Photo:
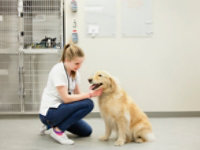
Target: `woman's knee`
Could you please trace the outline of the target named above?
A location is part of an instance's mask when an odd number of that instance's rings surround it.
[[[92,133],[92,128],[90,128],[85,135],[86,136],[90,136]]]
[[[83,132],[78,135],[82,137],[87,137],[91,135],[92,133],[92,128],[90,127],[91,128],[86,128],[88,129]]]
[[[80,120],[70,126],[67,130],[68,131],[81,137],[86,137],[91,135],[92,133],[92,128],[88,123],[83,120]]]
[[[92,110],[94,108],[94,104],[92,100],[90,99],[87,99],[83,100],[88,108],[90,109],[88,110]]]

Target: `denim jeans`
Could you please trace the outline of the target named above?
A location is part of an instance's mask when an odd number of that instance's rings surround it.
[[[40,114],[40,120],[46,125],[48,129],[52,127],[57,127],[62,131],[64,132],[66,130],[74,134],[81,136],[88,136],[92,133],[92,129],[89,124],[88,124],[83,120],[81,119],[84,117],[89,113],[91,112],[94,106],[93,101],[89,99],[85,99],[83,100],[74,102],[65,104],[66,103],[60,104],[58,108],[49,108],[49,109],[46,116],[44,116]]]

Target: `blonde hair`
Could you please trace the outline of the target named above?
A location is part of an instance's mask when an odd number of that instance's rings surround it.
[[[65,59],[68,59],[66,60],[71,61],[77,57],[83,57],[85,56],[83,51],[82,49],[71,42],[69,43],[68,44],[64,46],[63,52],[61,58],[60,62],[61,60],[64,64]],[[75,79],[76,73],[77,72],[73,71],[71,73],[72,78]]]

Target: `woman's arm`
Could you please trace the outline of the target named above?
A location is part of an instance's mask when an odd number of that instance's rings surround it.
[[[77,83],[74,90],[74,94],[80,94],[81,93],[80,90],[79,85]]]
[[[64,103],[69,103],[74,101],[78,101],[83,99],[90,98],[92,97],[91,93],[87,93],[77,94],[69,95],[67,91],[68,91],[67,87],[65,86],[57,86],[56,88]],[[79,89],[75,89],[78,90],[75,92],[80,92]]]
[[[58,91],[58,92],[62,99],[64,103],[70,103],[70,102],[82,100],[88,98],[99,96],[102,94],[102,89],[96,90],[95,91],[91,91],[88,93],[82,93],[70,95],[68,94],[68,90],[66,86],[58,86],[56,87]],[[79,90],[79,89],[80,88],[76,89]]]

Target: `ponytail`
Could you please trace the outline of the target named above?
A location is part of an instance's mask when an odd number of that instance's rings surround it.
[[[77,46],[71,42],[69,43],[68,44],[64,46],[62,55],[60,61],[64,63],[64,62],[66,58],[69,62],[70,61],[76,58],[77,57],[84,57],[84,53],[81,48]],[[76,75],[76,73],[77,72],[73,71],[71,73],[72,78],[74,79]]]
[[[60,62],[61,61],[64,62],[65,58],[65,54],[68,47],[70,47],[70,44],[68,44],[64,46],[63,51],[61,58]]]

